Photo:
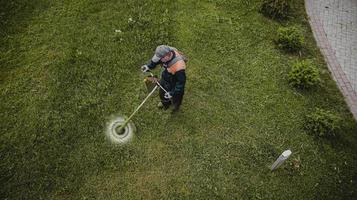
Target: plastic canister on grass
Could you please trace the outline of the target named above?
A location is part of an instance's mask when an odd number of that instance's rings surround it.
[[[287,150],[283,152],[273,164],[271,167],[271,169],[272,171],[276,169],[281,166],[284,162],[286,160],[287,160],[292,153],[291,150]]]

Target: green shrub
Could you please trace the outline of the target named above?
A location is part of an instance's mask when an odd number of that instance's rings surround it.
[[[299,51],[302,47],[304,43],[304,38],[302,33],[301,32],[297,27],[292,26],[290,27],[280,27],[277,32],[277,39],[276,41],[279,47],[290,52],[294,52]]]
[[[291,10],[290,0],[263,0],[260,11],[262,13],[266,16],[275,19],[285,19],[288,17],[289,13]]]
[[[341,118],[332,112],[317,108],[314,112],[309,114],[306,116],[305,129],[312,134],[319,137],[331,137],[336,136],[337,132],[341,127],[340,126]]]
[[[316,85],[320,82],[320,75],[317,67],[315,65],[314,66],[310,60],[303,60],[305,61],[298,62],[294,64],[291,70],[288,75],[289,83],[293,86],[302,89],[307,89],[312,87]]]

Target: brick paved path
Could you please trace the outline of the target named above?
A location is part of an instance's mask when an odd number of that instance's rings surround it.
[[[349,106],[351,111],[357,121],[357,0],[305,0],[305,4],[310,23],[316,40],[327,63],[330,71],[339,88],[345,97],[346,101]]]

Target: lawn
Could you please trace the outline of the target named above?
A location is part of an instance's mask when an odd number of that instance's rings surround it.
[[[180,0],[176,1],[162,0],[110,0],[106,1],[72,0],[16,0],[12,1],[0,0],[0,195],[1,199],[352,199],[357,197],[357,126],[330,74],[313,38],[305,13],[303,0],[293,0],[294,11],[290,20],[283,22],[278,22],[265,17],[258,12],[261,0]],[[181,111],[175,115],[157,109],[158,96],[151,98],[133,119],[137,129],[136,136],[131,143],[119,146],[111,143],[106,139],[105,131],[108,120],[113,116],[130,114],[147,95],[140,66],[150,59],[155,48],[158,44],[168,44],[182,51],[189,57],[186,91]],[[305,116],[317,107],[331,110],[343,118],[343,125],[338,137],[334,139],[315,138],[303,129]],[[319,87],[306,91],[296,90],[288,84],[287,75],[293,62],[309,57],[320,69],[322,82]],[[278,27],[283,25],[295,25],[302,28],[306,41],[301,54],[286,53],[278,48],[273,41]],[[293,154],[279,170],[270,173],[269,166],[285,149],[291,149]]]

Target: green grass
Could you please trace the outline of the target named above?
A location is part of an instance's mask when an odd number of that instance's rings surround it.
[[[294,16],[283,24],[300,26],[305,34],[306,43],[301,55],[287,54],[278,49],[273,41],[277,29],[281,24],[264,17],[258,12],[260,1],[237,0],[203,1],[136,0],[106,1],[71,0],[61,1],[11,1],[0,0],[0,7],[0,95],[0,153],[1,160],[0,196],[5,199],[226,199],[353,199],[357,194],[357,126],[334,82],[330,77],[325,64],[313,39],[306,17],[302,0],[294,0]],[[134,141],[124,146],[116,146],[107,141],[104,133],[108,119],[113,115],[121,114],[129,115],[146,95],[142,77],[139,67],[151,57],[155,48],[158,44],[169,44],[183,51],[190,58],[187,71],[188,80],[182,110],[176,116],[156,109],[157,97],[150,100],[133,120],[138,130]],[[332,141],[314,138],[303,130],[304,117],[317,107],[332,110],[343,118],[343,129],[340,137]],[[311,91],[299,91],[289,86],[287,75],[291,65],[299,59],[311,59],[319,68],[322,73],[322,85]],[[269,167],[282,151],[289,148],[293,151],[293,155],[282,168],[274,172],[269,172]],[[299,168],[293,167],[293,160],[300,162]]]

